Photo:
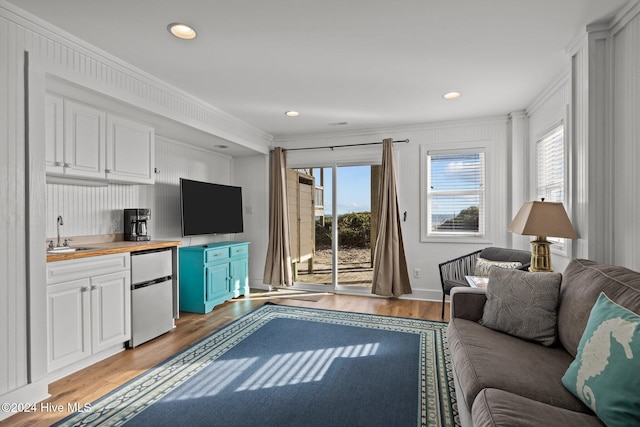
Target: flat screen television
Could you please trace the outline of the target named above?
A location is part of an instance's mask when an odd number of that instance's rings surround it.
[[[182,236],[190,236],[210,234],[226,234],[243,232],[243,222],[242,191],[241,187],[217,184],[180,178]]]

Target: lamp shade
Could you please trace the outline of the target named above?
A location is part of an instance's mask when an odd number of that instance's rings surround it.
[[[508,230],[517,234],[539,236],[576,239],[577,235],[574,230],[562,203],[558,202],[530,201],[524,203],[516,215]]]

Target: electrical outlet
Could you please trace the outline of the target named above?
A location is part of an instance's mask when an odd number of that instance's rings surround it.
[[[122,232],[122,218],[113,218],[112,224],[114,232],[115,233]]]
[[[414,271],[414,278],[420,278],[421,274],[421,269],[419,268],[415,268]]]

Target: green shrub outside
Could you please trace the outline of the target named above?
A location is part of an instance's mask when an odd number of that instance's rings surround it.
[[[371,212],[358,212],[356,213],[348,213],[338,216],[338,240],[340,248],[359,248],[366,249],[370,248]],[[331,248],[331,241],[332,217],[325,217],[325,223],[323,227],[320,219],[316,219],[316,249],[327,249]]]

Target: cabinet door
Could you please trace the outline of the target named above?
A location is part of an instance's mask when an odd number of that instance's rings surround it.
[[[129,340],[131,333],[130,320],[131,316],[130,283],[130,271],[124,271],[91,278],[92,349],[94,353]]]
[[[229,264],[227,263],[205,267],[206,281],[206,290],[205,301],[210,302],[221,298],[225,299],[228,294],[229,272]]]
[[[151,185],[154,181],[154,129],[143,124],[120,117],[107,115],[107,158],[106,175],[109,180],[124,182],[133,182]]]
[[[230,262],[231,271],[230,278],[230,287],[229,292],[233,293],[233,297],[236,297],[240,295],[245,293],[245,290],[248,286],[248,259],[243,259]]]
[[[80,279],[46,287],[47,299],[47,312],[48,342],[47,346],[48,360],[48,371],[51,372],[85,358],[91,355],[90,279]]]
[[[47,94],[45,102],[45,158],[46,172],[53,174],[61,174],[65,171],[63,167],[64,161],[64,114],[63,99],[57,96]]]
[[[80,177],[105,179],[105,174],[105,113],[92,107],[71,101],[64,100],[64,157],[65,175]]]

